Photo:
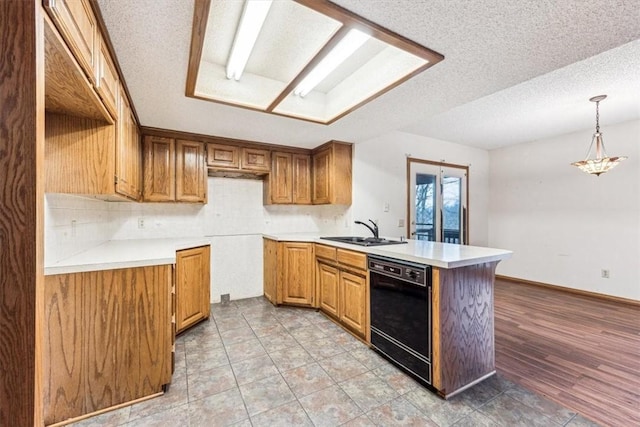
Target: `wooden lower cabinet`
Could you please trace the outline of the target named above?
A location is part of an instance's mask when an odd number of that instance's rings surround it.
[[[323,245],[316,245],[316,284],[319,296],[319,309],[338,320],[341,324],[356,334],[366,339],[368,326],[368,290],[366,264],[366,254]]]
[[[264,238],[263,249],[264,274],[263,278],[264,296],[275,305],[284,304],[311,307],[315,307],[314,264],[314,243],[290,242],[279,242],[275,240]]]
[[[365,337],[367,324],[366,319],[367,284],[365,276],[353,274],[345,271],[341,271],[339,284],[340,292],[340,321],[359,335]]]
[[[210,245],[195,248],[177,251],[176,256],[176,275],[175,279],[176,295],[176,333],[180,333],[210,316]]]
[[[317,270],[317,278],[316,282],[319,289],[319,305],[322,310],[338,319],[340,318],[339,296],[340,276],[339,270],[335,267],[318,261]]]
[[[53,424],[162,392],[163,386],[171,381],[171,265],[156,266],[45,276],[42,362],[43,360],[44,417],[46,425]]]
[[[278,290],[278,303],[306,306],[312,307],[314,303],[313,270],[313,243],[285,242],[280,242],[278,249],[279,272],[281,271]]]

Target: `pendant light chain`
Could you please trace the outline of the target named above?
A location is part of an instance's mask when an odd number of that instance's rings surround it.
[[[597,101],[596,104],[596,133],[600,133],[599,122],[599,102],[601,101]]]

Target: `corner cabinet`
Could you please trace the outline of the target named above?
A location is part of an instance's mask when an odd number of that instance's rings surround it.
[[[272,303],[311,307],[314,307],[315,301],[314,270],[313,265],[314,243],[292,242],[279,242],[264,238],[264,294]]]
[[[146,135],[144,139],[143,156],[144,184],[143,200],[151,202],[183,202],[206,203],[207,199],[206,190],[206,172],[204,143],[195,141],[187,141],[164,137]]]
[[[354,333],[364,339],[368,339],[368,332],[369,316],[366,254],[328,246],[316,244],[315,256],[316,262],[316,285],[320,309],[327,314],[334,318]]]
[[[180,333],[199,322],[210,317],[210,245],[195,248],[177,251],[176,256],[175,279],[176,314],[176,333]]]
[[[309,155],[297,153],[281,152],[272,152],[271,157],[271,172],[264,184],[264,204],[311,204],[311,159]]]
[[[312,200],[313,204],[331,204],[350,205],[352,200],[352,144],[334,141],[331,141],[313,150],[312,155],[312,169],[313,173],[312,186]]]

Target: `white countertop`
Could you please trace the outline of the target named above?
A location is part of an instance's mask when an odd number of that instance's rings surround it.
[[[278,241],[311,242],[333,246],[360,252],[420,263],[442,268],[454,268],[507,259],[511,256],[512,252],[507,250],[483,247],[423,241],[409,240],[404,244],[387,245],[370,247],[344,243],[321,239],[317,234],[301,234],[284,233],[280,234],[265,234],[264,237]]]
[[[145,239],[119,240],[109,241],[52,264],[44,265],[44,275],[49,275],[128,268],[167,264],[174,264],[176,260],[176,251],[210,244],[210,239],[202,237],[188,238]]]

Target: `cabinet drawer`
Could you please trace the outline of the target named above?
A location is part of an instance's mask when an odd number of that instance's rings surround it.
[[[337,249],[334,247],[327,246],[319,244],[315,244],[315,251],[316,257],[324,258],[330,260],[335,261],[336,259],[336,253]]]
[[[367,266],[367,258],[366,254],[342,249],[337,249],[337,261],[341,264],[364,270],[366,270]]]
[[[235,146],[209,143],[207,147],[207,166],[210,167],[218,168],[239,169],[240,165],[239,148]]]
[[[242,162],[241,169],[268,173],[270,170],[270,152],[267,150],[248,148],[242,148]]]

